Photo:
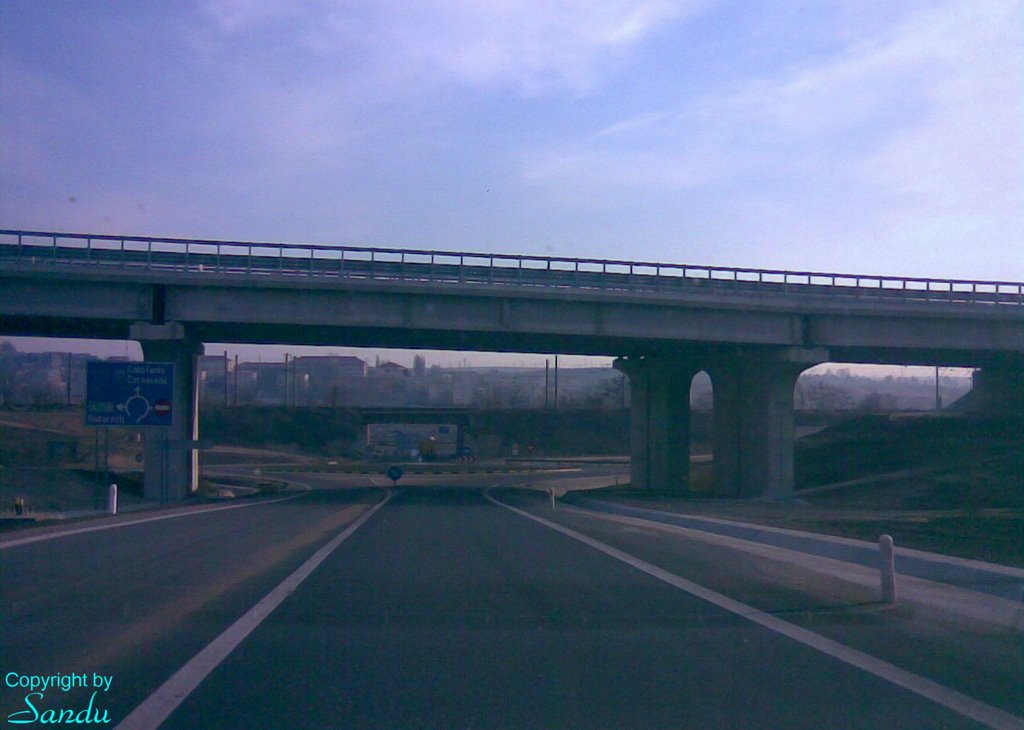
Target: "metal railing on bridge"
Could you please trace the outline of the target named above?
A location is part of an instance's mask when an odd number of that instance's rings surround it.
[[[0,266],[14,262],[29,267],[69,266],[258,277],[314,277],[431,283],[450,285],[484,285],[596,290],[625,293],[687,294],[818,297],[914,304],[1024,305],[1024,283],[1016,282],[867,275],[531,255],[304,244],[270,243],[64,233],[0,229]]]

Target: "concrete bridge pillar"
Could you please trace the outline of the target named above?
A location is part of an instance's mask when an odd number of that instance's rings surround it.
[[[998,416],[1024,416],[1024,364],[1009,364],[1002,367],[988,367],[975,371],[972,377],[972,390],[951,408],[971,413]]]
[[[173,322],[164,324],[136,323],[130,327],[130,338],[140,341],[145,361],[174,363],[174,379],[170,427],[151,427],[147,429],[144,450],[144,494],[146,498],[166,502],[179,500],[195,492],[199,485],[199,451],[187,446],[187,442],[197,440],[199,435],[198,422],[198,356],[203,353],[203,345],[189,337],[180,323]]]
[[[692,378],[701,369],[693,359],[683,356],[650,356],[618,358],[613,365],[628,376],[631,404],[631,484],[636,488],[686,493],[688,489],[690,462],[689,447],[690,425],[690,390]]]
[[[718,356],[708,370],[713,386],[714,407],[713,424],[713,441],[715,490],[718,494],[786,500],[792,499],[794,487],[793,457],[794,441],[793,415],[794,411],[793,391],[801,371],[827,360],[827,354],[821,350],[805,350],[792,348],[783,351],[742,353],[730,356]]]

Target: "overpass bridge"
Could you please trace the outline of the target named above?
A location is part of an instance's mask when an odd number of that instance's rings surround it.
[[[199,436],[195,360],[205,342],[363,346],[606,355],[630,378],[633,484],[654,489],[685,489],[688,475],[689,391],[693,375],[704,369],[714,382],[715,484],[720,494],[792,496],[793,387],[800,372],[823,361],[980,367],[971,398],[977,407],[1024,409],[1024,283],[843,274],[525,255],[77,234],[0,229],[0,334],[140,340],[146,360],[176,363],[176,398],[170,442],[187,444]],[[196,486],[198,453],[187,449],[167,452],[153,439],[146,452],[147,485],[168,474],[179,496]]]

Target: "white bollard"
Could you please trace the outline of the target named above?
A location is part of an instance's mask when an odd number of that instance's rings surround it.
[[[889,604],[895,604],[897,601],[896,578],[894,560],[894,544],[891,536],[884,534],[879,537],[881,587],[882,601]]]
[[[109,485],[108,496],[108,512],[112,515],[117,515],[117,494],[118,488],[115,482]]]
[[[549,492],[551,501],[551,506],[552,510],[556,510],[555,493],[553,488],[549,488]]]

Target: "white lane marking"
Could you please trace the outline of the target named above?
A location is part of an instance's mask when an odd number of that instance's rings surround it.
[[[224,510],[252,507],[277,503],[293,499],[309,493],[308,491],[276,499],[240,504],[225,505],[129,520],[66,530],[58,532],[53,532],[0,542],[0,550],[52,539],[78,534],[130,526],[150,522],[171,519]]]
[[[392,493],[389,489],[381,501],[369,509],[314,554],[268,594],[189,661],[117,725],[115,730],[151,730],[158,727],[211,672],[299,586],[333,551],[391,499]]]
[[[970,697],[955,690],[877,658],[763,612],[753,607],[706,588],[590,537],[495,499],[487,490],[485,497],[494,504],[509,510],[572,538],[651,576],[748,620],[897,685],[989,727],[1001,730],[1024,730],[1024,719]]]

